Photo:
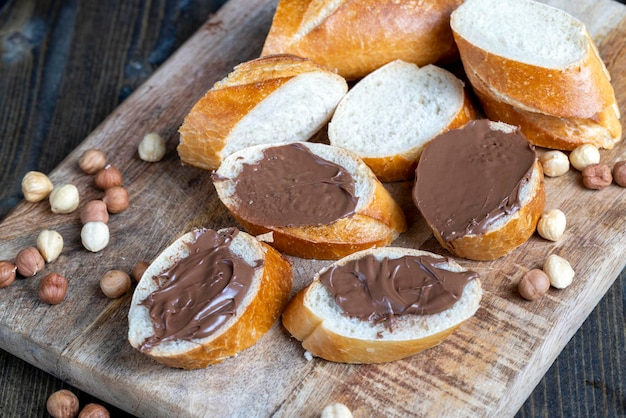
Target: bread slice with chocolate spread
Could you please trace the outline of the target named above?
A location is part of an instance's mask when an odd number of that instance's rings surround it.
[[[273,55],[238,64],[232,73],[215,84],[190,110],[179,129],[180,141],[177,150],[182,163],[209,170],[217,169],[225,157],[238,150],[253,145],[275,142],[307,141],[317,133],[330,119],[339,101],[348,90],[347,83],[342,77],[307,59],[290,55]]]
[[[477,312],[482,296],[481,282],[477,274],[465,270],[453,260],[425,251],[395,247],[387,247],[360,251],[335,262],[317,273],[312,283],[297,293],[290,301],[282,316],[282,324],[313,355],[330,361],[348,363],[382,363],[402,359],[439,344]]]
[[[167,366],[185,369],[195,369],[218,363],[254,345],[276,322],[289,299],[293,280],[291,263],[273,248],[246,233],[233,228],[226,228],[221,230],[199,229],[184,234],[157,256],[144,273],[134,292],[128,316],[129,324],[128,338],[131,345],[142,353]]]
[[[413,200],[435,237],[444,248],[456,256],[476,260],[492,260],[506,255],[524,243],[532,236],[545,205],[545,196],[543,171],[532,146],[517,127],[483,119],[471,121],[462,128],[449,131],[432,140],[425,148],[417,168],[413,192]]]
[[[349,149],[359,155],[381,181],[386,182],[412,179],[421,153],[427,142],[442,132],[463,126],[477,114],[464,88],[463,82],[450,72],[434,65],[428,65],[421,68],[414,64],[399,60],[395,60],[369,74],[354,85],[340,102],[329,124],[328,135],[331,144]]]
[[[562,10],[531,0],[467,0],[451,14],[451,26],[466,74],[472,86],[476,90],[489,118],[520,126],[532,143],[549,148],[570,150],[582,144],[589,143],[602,148],[612,148],[621,138],[620,113],[608,71],[600,56],[596,45],[583,23]]]
[[[360,158],[348,150],[320,143],[301,143],[260,145],[241,150],[227,157],[213,177],[215,188],[220,199],[243,229],[254,235],[271,233],[271,245],[285,254],[312,259],[337,259],[362,249],[388,245],[407,228],[403,211],[382,184]]]

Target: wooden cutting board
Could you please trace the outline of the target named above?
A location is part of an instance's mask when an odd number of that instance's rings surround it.
[[[132,349],[126,339],[130,293],[117,300],[106,299],[98,287],[99,278],[110,268],[130,271],[136,260],[151,260],[171,241],[194,226],[219,228],[235,224],[216,196],[207,171],[182,166],[175,151],[178,140],[177,129],[194,102],[238,63],[257,57],[273,16],[276,0],[231,0],[49,175],[55,184],[72,183],[79,187],[82,205],[103,195],[93,187],[93,178],[79,171],[77,160],[87,148],[104,149],[110,162],[121,170],[131,198],[131,208],[110,218],[111,243],[105,250],[93,254],[83,249],[79,236],[81,226],[77,212],[67,215],[52,214],[48,203],[21,203],[0,225],[0,259],[13,259],[20,249],[34,244],[41,229],[53,229],[61,233],[66,243],[62,255],[35,278],[23,279],[0,291],[0,347],[87,392],[132,413],[143,416],[318,416],[325,404],[339,401],[349,406],[356,417],[387,416],[511,416],[518,410],[553,361],[626,265],[626,189],[613,185],[599,192],[584,189],[579,173],[573,170],[561,178],[546,178],[547,207],[563,209],[569,220],[565,239],[555,244],[535,236],[509,256],[490,262],[459,261],[464,267],[480,272],[486,294],[477,314],[441,345],[408,359],[382,365],[349,365],[332,363],[317,359],[306,361],[302,347],[277,323],[255,346],[222,363],[202,370],[186,371],[165,368]],[[626,7],[612,1],[586,1],[549,0],[585,21],[599,45],[601,54],[611,72],[621,110],[626,106],[626,47]],[[515,286],[525,271],[541,266],[545,257],[553,252],[569,259],[577,275],[567,290],[552,290],[538,302],[526,302],[517,295]],[[387,185],[405,210],[410,229],[393,244],[444,253],[411,203],[409,182]],[[64,303],[53,307],[37,301],[38,278],[54,270],[69,279],[69,290]],[[160,163],[141,162],[135,149],[145,133],[157,131],[168,140],[168,154]],[[294,292],[303,287],[315,272],[328,262],[293,259],[295,275]],[[626,142],[600,155],[607,164],[626,158]]]

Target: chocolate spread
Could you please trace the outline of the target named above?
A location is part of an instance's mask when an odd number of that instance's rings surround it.
[[[535,158],[534,148],[518,129],[511,133],[490,129],[488,120],[471,121],[463,128],[447,132],[433,139],[426,147],[419,161],[413,193],[413,199],[423,216],[433,228],[439,232],[444,241],[449,242],[463,235],[477,235],[485,233],[495,221],[518,210],[520,206],[520,190],[530,179]]]
[[[264,149],[264,158],[253,164],[245,164],[240,174],[234,179],[237,197],[240,201],[238,212],[242,218],[256,224],[268,226],[287,226],[291,227],[329,224],[341,218],[354,214],[358,199],[355,195],[354,179],[343,167],[318,157],[301,144],[288,144]],[[218,177],[213,181],[221,181]]]
[[[157,278],[167,278],[166,283],[158,290],[149,295],[141,304],[149,309],[149,314],[153,324],[155,333],[141,344],[140,351],[149,351],[153,346],[165,341],[176,340],[190,340],[209,336],[237,312],[238,308],[249,290],[256,268],[262,266],[262,260],[257,261],[256,266],[251,266],[230,251],[229,246],[238,232],[237,228],[229,228],[219,233],[209,229],[195,231],[195,241],[189,244],[189,256],[178,261],[169,269],[159,274]]]
[[[320,276],[320,281],[333,295],[337,303],[348,316],[377,323],[384,322],[390,325],[396,316],[408,314],[427,315],[438,313],[447,310],[460,298],[467,283],[478,276],[476,272],[454,272],[443,269],[447,259],[424,256],[406,256],[394,259],[384,258],[379,260],[371,254],[362,258],[351,261],[344,265],[331,267]]]

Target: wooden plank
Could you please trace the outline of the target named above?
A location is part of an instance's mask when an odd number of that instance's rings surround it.
[[[175,151],[178,126],[195,100],[236,64],[257,56],[273,15],[275,0],[231,0],[188,42],[50,174],[55,183],[72,182],[79,187],[83,203],[102,194],[93,187],[91,177],[80,172],[76,161],[86,148],[101,148],[122,172],[131,197],[131,209],[110,218],[112,241],[106,250],[92,255],[80,246],[78,214],[52,215],[46,203],[34,204],[23,202],[0,226],[0,259],[13,258],[19,249],[34,244],[37,233],[45,227],[62,233],[67,244],[61,257],[45,269],[63,274],[70,280],[70,290],[63,304],[52,307],[38,303],[36,292],[38,278],[21,280],[3,291],[0,306],[0,347],[108,402],[138,415],[315,416],[330,401],[344,402],[358,416],[455,415],[512,416],[625,265],[626,200],[623,189],[613,186],[598,192],[583,189],[576,171],[556,179],[546,179],[548,207],[558,207],[568,215],[569,224],[566,239],[556,244],[535,237],[511,255],[493,262],[459,262],[466,267],[479,271],[484,277],[485,299],[477,315],[441,345],[412,358],[388,364],[358,366],[306,360],[298,343],[277,323],[257,345],[224,363],[201,370],[183,371],[164,368],[133,350],[126,341],[129,295],[117,300],[106,299],[98,289],[98,278],[111,267],[129,270],[138,259],[150,260],[179,234],[197,224],[218,228],[235,223],[215,196],[207,171],[181,166]],[[621,109],[626,99],[626,76],[615,69],[624,68],[625,7],[611,1],[553,2],[586,20],[600,44],[600,50],[612,73]],[[562,291],[553,290],[543,299],[532,304],[519,299],[514,289],[523,272],[540,265],[547,254],[555,252],[569,259],[577,273],[574,285]],[[411,203],[409,182],[387,186],[406,212],[410,229],[393,244],[442,252]],[[157,164],[144,163],[136,156],[136,147],[144,133],[158,131],[169,141],[167,159]],[[292,258],[296,271],[294,292],[305,285],[313,273],[327,263]],[[621,144],[615,149],[601,153],[607,164],[626,157],[626,145]]]

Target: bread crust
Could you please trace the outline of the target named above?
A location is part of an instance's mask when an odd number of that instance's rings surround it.
[[[451,326],[438,332],[428,334],[420,338],[408,339],[378,339],[356,338],[340,334],[327,327],[324,320],[309,308],[305,302],[307,294],[319,278],[319,273],[312,284],[302,289],[291,299],[282,316],[282,324],[297,340],[301,341],[304,348],[316,356],[332,362],[374,364],[394,361],[408,357],[439,344],[470,318],[465,317]],[[480,281],[475,279],[479,295],[481,294]],[[431,253],[416,250],[420,253],[440,257]],[[478,300],[474,300],[477,310],[480,299],[480,295]],[[354,258],[355,254],[349,258]]]
[[[256,59],[237,65],[226,78],[218,82],[200,99],[196,102],[185,118],[179,129],[180,141],[177,150],[182,163],[208,170],[217,169],[223,160],[222,151],[227,142],[229,134],[235,127],[253,108],[296,76],[309,72],[321,72],[330,73],[327,69],[307,59],[290,55],[276,55]],[[303,142],[309,138],[302,138]]]
[[[521,103],[530,110],[558,117],[592,119],[615,102],[615,97],[608,73],[593,41],[587,33],[586,38],[586,53],[583,59],[565,68],[548,68],[525,63],[490,53],[465,39],[462,35],[455,31],[453,25],[453,32],[467,76],[473,86],[477,76],[493,89],[517,103]]]
[[[543,171],[540,163],[536,160],[532,168],[533,175],[538,177],[531,191],[532,195],[529,201],[513,214],[509,215],[508,221],[498,228],[492,228],[487,232],[483,234],[461,236],[449,242],[444,241],[438,230],[431,225],[433,234],[439,243],[447,250],[458,257],[482,261],[494,260],[506,255],[527,241],[535,232],[537,223],[545,207],[545,193]]]
[[[412,62],[420,66],[435,63],[446,63],[458,58],[458,52],[450,30],[449,21],[451,12],[461,4],[463,0],[454,0],[410,2],[400,2],[389,0],[344,0],[335,10],[328,10],[334,2],[322,0],[280,0],[272,24],[264,45],[261,55],[288,53],[308,58],[335,71],[348,80],[355,80],[396,59]],[[311,28],[303,31],[301,26]],[[323,17],[329,11],[330,15]]]
[[[176,354],[169,354],[158,355],[149,351],[145,354],[163,365],[176,368],[189,369],[203,368],[213,364],[219,363],[255,344],[273,325],[280,316],[289,299],[291,293],[293,276],[291,263],[273,248],[264,243],[260,242],[265,254],[263,272],[258,291],[250,303],[239,316],[236,322],[226,330],[215,337],[202,344],[197,344],[193,349]]]

